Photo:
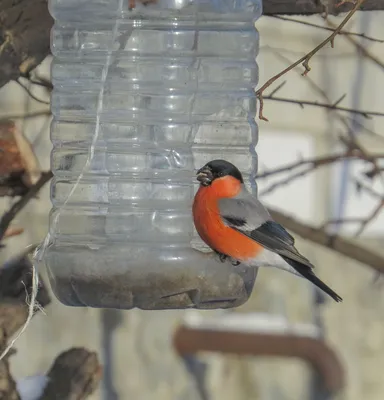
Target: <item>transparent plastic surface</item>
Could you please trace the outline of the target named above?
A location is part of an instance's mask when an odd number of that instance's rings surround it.
[[[51,139],[53,144],[51,163],[55,176],[51,188],[52,210],[50,224],[50,243],[45,253],[45,260],[55,294],[63,304],[75,306],[157,309],[170,308],[224,308],[237,306],[248,300],[258,271],[234,266],[229,262],[221,263],[214,254],[203,252],[193,225],[191,206],[197,186],[195,170],[211,159],[223,158],[236,164],[243,173],[251,190],[256,190],[253,178],[258,165],[255,149],[257,138],[255,86],[258,80],[256,58],[259,42],[254,23],[261,13],[261,1],[160,0],[145,7],[137,0],[137,7],[130,12],[127,0],[50,0],[50,11],[55,19],[51,44],[53,54],[52,77],[53,82]]]

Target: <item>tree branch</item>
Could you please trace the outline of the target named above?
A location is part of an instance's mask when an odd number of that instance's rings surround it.
[[[2,123],[5,121],[21,119],[29,119],[36,118],[44,116],[51,116],[51,111],[49,110],[42,110],[44,111],[40,111],[23,114],[9,114],[2,116],[0,114],[0,123]]]
[[[327,22],[333,27],[328,27],[321,25],[302,20],[294,19],[276,15],[272,15],[271,18],[273,18],[281,20],[295,23],[320,29],[329,31],[334,32],[336,26],[331,25],[330,21],[328,19]],[[365,33],[359,33],[342,30],[339,33],[339,35],[352,36],[360,37],[366,39],[366,40],[375,42],[384,43],[384,40],[379,39],[375,38],[365,35]]]
[[[270,192],[278,187],[288,183],[318,168],[348,159],[358,159],[372,164],[373,166],[370,170],[365,172],[371,178],[381,171],[381,169],[377,170],[378,160],[380,159],[384,159],[384,154],[369,154],[361,147],[357,141],[349,142],[343,141],[346,145],[346,152],[337,154],[305,159],[301,159],[271,170],[268,170],[262,173],[257,174],[255,178],[258,180],[263,179],[286,172],[290,172],[302,167],[308,167],[305,169],[295,173],[281,181],[277,182],[261,193],[265,194]]]
[[[305,15],[322,14],[324,11],[324,7],[320,1],[312,0],[263,0],[263,15]],[[380,0],[366,0],[361,8],[362,11],[383,10],[384,8],[384,3]],[[329,0],[333,4],[328,11],[329,14],[334,15],[341,13],[347,12],[349,8],[348,4],[344,4],[339,7],[335,7],[339,0]]]
[[[15,217],[25,206],[32,198],[34,198],[41,188],[51,179],[53,175],[51,171],[47,172],[43,172],[39,180],[34,185],[30,187],[27,193],[19,200],[15,203],[13,205],[7,212],[5,212],[0,221],[0,243],[9,226],[12,221]]]
[[[305,239],[334,251],[356,261],[360,262],[381,273],[384,273],[384,256],[383,256],[360,245],[355,241],[327,233],[325,229],[321,227],[319,228],[305,224],[277,210],[269,209],[272,217],[278,222],[294,233]]]
[[[382,69],[384,69],[384,62],[377,57],[373,54],[369,52],[365,46],[361,44],[356,40],[348,35],[345,35],[345,39],[347,40],[356,47],[359,52],[365,57],[370,60]],[[329,29],[334,29],[335,25],[332,22],[327,19],[326,21],[331,28]]]
[[[353,8],[347,15],[339,25],[333,32],[332,34],[323,41],[311,51],[289,66],[282,71],[271,78],[263,85],[256,91],[256,95],[259,100],[259,119],[267,121],[269,120],[263,115],[263,94],[265,90],[277,80],[300,64],[304,67],[304,71],[302,75],[306,76],[311,69],[309,65],[309,62],[314,55],[327,44],[330,43],[333,48],[334,44],[334,39],[361,6],[366,0],[357,0]]]
[[[263,97],[264,100],[268,100],[287,103],[296,104],[302,107],[306,106],[310,106],[328,109],[329,110],[334,110],[338,111],[347,112],[363,116],[365,118],[369,118],[373,116],[383,117],[384,113],[380,112],[372,111],[368,111],[349,108],[345,107],[341,107],[337,105],[341,102],[339,101],[334,104],[322,103],[315,101],[302,100],[285,98],[275,97],[274,95],[271,94]]]
[[[281,167],[276,168],[272,170],[268,170],[262,173],[256,175],[256,180],[262,179],[285,172],[291,171],[302,166],[308,166],[313,169],[340,161],[347,158],[354,158],[358,156],[346,153],[339,154],[321,157],[317,157],[309,159],[299,160],[288,164]],[[384,158],[384,154],[382,157]]]
[[[47,0],[2,0],[0,4],[0,88],[10,81],[23,77],[28,77],[30,72],[44,60],[50,53],[49,41],[53,20],[48,11]],[[306,15],[323,13],[324,7],[320,1],[314,0],[263,0],[263,15]],[[364,11],[375,10],[384,10],[384,3],[380,0],[365,0],[360,9]],[[337,7],[330,7],[329,14],[335,14],[347,12],[350,6],[346,4]],[[131,6],[136,2],[127,0],[127,7]],[[148,0],[144,0],[144,2],[152,2]]]
[[[24,90],[31,98],[37,102],[48,105],[50,104],[50,101],[49,101],[42,99],[41,99],[34,95],[30,89],[20,81],[20,79],[15,80],[15,81],[20,87],[24,89]]]

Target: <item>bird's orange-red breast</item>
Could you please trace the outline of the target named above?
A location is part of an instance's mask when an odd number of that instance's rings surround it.
[[[242,186],[240,181],[233,177],[228,175],[214,180],[210,186],[200,186],[198,191],[195,196],[192,210],[195,226],[200,236],[205,243],[218,252],[229,256],[240,261],[244,261],[256,257],[262,251],[263,247],[243,234],[225,225],[220,215],[218,204],[219,198],[231,198],[237,195],[240,191]]]

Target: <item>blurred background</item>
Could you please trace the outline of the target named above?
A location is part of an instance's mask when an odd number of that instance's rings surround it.
[[[230,311],[209,311],[181,310],[175,311],[105,310],[65,307],[54,298],[44,313],[38,313],[15,345],[17,352],[10,361],[14,378],[46,373],[58,353],[74,346],[82,346],[97,352],[103,368],[102,382],[89,400],[166,400],[233,400],[290,400],[309,399],[382,400],[384,395],[383,367],[384,363],[384,292],[382,279],[374,269],[296,235],[298,248],[316,265],[318,275],[343,297],[343,303],[338,304],[320,294],[306,281],[277,270],[260,269],[251,298],[245,305]],[[344,153],[345,145],[338,137],[346,131],[345,120],[368,155],[384,154],[384,118],[301,104],[300,99],[333,105],[345,94],[338,106],[358,110],[382,112],[384,102],[384,43],[357,36],[336,37],[334,49],[327,45],[310,62],[312,70],[307,77],[301,76],[302,66],[293,70],[265,92],[265,97],[282,82],[287,81],[273,96],[277,98],[297,100],[292,103],[265,98],[264,114],[270,121],[259,121],[259,141],[257,148],[259,159],[259,194],[266,204],[306,224],[319,227],[331,220],[344,220],[328,225],[329,232],[341,235],[383,256],[384,213],[379,209],[356,238],[362,220],[370,217],[384,193],[383,182],[377,177],[370,179],[364,174],[372,165],[356,160],[338,161],[306,171],[307,164],[278,174],[263,174],[299,161]],[[267,341],[264,350],[257,354],[225,354],[221,351],[200,352],[195,356],[183,357],[175,346],[175,333],[182,326],[199,326],[200,318],[213,318],[213,330],[233,329],[225,320],[237,314],[236,330],[254,333],[256,343],[260,332],[290,332],[298,337],[315,337],[323,344],[312,353],[301,349],[300,341],[289,344],[286,352],[266,347],[274,345]],[[255,24],[260,33],[260,85],[320,43],[330,33],[323,29],[269,17],[263,17]],[[0,90],[0,118],[12,118],[31,144],[43,171],[50,169],[49,105],[36,100],[18,83],[10,82]],[[26,246],[41,242],[46,235],[50,206],[49,185],[45,185],[36,199],[32,200],[14,220],[12,225],[25,229],[23,233],[7,239],[0,253],[1,263],[21,252]],[[384,40],[383,12],[364,12],[356,13],[346,30]],[[25,79],[20,81],[37,98],[49,104],[49,90]],[[49,80],[51,58],[47,57],[34,73]],[[326,27],[328,23],[319,16],[299,17],[303,21]],[[340,365],[340,371],[328,366],[329,359],[322,357],[329,351]],[[5,211],[16,200],[2,196],[1,207]],[[336,25],[343,17],[328,17]],[[39,269],[43,279],[47,282],[45,269]],[[302,175],[292,179],[291,175],[302,170]],[[365,186],[380,195],[375,197]]]

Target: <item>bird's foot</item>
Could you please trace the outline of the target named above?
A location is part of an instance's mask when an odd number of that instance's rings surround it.
[[[217,253],[219,256],[220,261],[223,263],[230,257],[222,253]],[[237,260],[235,260],[231,258],[231,262],[233,266],[237,266],[241,264],[241,262]]]

